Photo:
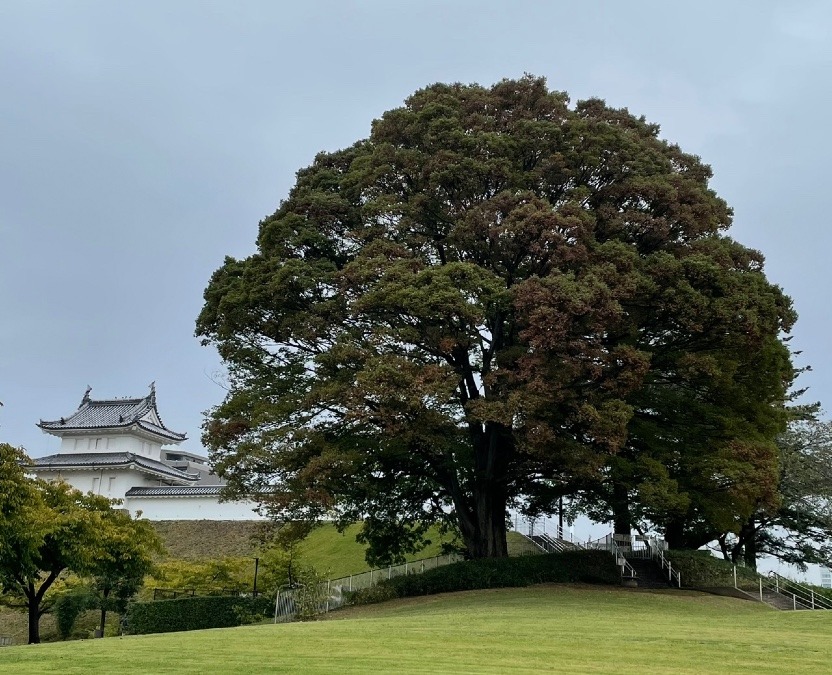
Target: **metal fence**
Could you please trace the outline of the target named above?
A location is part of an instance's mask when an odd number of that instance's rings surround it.
[[[153,588],[153,601],[157,600],[174,599],[180,597],[191,597],[196,595],[196,592],[194,588],[187,589],[186,589]]]
[[[755,598],[781,609],[806,610],[832,610],[832,600],[811,587],[780,575],[772,570],[767,576],[757,575],[755,579],[747,575],[737,575],[737,566],[733,567],[734,587],[745,592]]]
[[[239,596],[247,593],[236,588],[224,588],[202,589],[198,590],[193,588],[182,589],[160,588],[153,588],[153,600],[175,599],[181,597],[192,597],[197,595],[206,596]]]
[[[351,592],[369,588],[383,581],[404,575],[417,574],[462,560],[462,555],[451,553],[396,565],[374,569],[361,573],[328,580],[319,584],[307,585],[286,585],[278,589],[275,600],[274,623],[292,621],[300,615],[311,615],[329,612],[346,604]]]

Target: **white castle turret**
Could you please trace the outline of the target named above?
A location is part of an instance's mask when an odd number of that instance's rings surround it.
[[[155,383],[151,383],[148,396],[140,398],[122,398],[95,400],[90,397],[91,388],[87,387],[78,409],[70,415],[49,421],[41,420],[37,425],[45,433],[59,437],[62,441],[58,453],[32,460],[34,473],[47,480],[63,480],[79,490],[122,500],[124,507],[133,512],[143,511],[145,517],[155,520],[177,519],[246,520],[259,518],[252,510],[254,504],[243,502],[219,503],[223,481],[209,470],[205,457],[175,447],[187,439],[186,435],[169,429],[163,422],[157,408]]]

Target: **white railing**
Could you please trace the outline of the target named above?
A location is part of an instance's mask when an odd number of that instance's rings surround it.
[[[421,573],[425,571],[463,560],[463,556],[454,553],[450,553],[401,564],[388,566],[383,568],[377,568],[361,573],[333,579],[326,582],[331,589],[339,588],[349,592],[371,587],[380,582],[398,576]]]
[[[637,578],[637,573],[627,560],[622,549],[615,540],[615,535],[609,534],[604,537],[586,542],[583,546],[588,549],[603,550],[610,552],[616,558],[616,563],[621,569],[621,574],[622,580],[632,580]]]
[[[583,548],[581,544],[554,537],[548,534],[540,533],[541,534],[523,535],[543,552],[550,553],[560,553],[571,550],[575,550]]]
[[[808,609],[817,610],[815,609],[832,610],[832,601],[825,596],[817,593],[812,589],[804,585],[780,575],[773,571],[769,573],[767,581],[770,588],[773,586],[775,591],[782,595],[791,596],[794,605],[802,604]]]
[[[832,601],[827,597],[816,592],[811,588],[773,572],[769,572],[768,576],[758,575],[756,582],[751,582],[754,586],[752,591],[747,584],[738,584],[736,565],[733,569],[734,587],[741,591],[758,598],[762,602],[767,602],[781,609],[806,610],[832,610]],[[771,598],[766,598],[766,593],[773,593],[780,598],[779,604]]]
[[[667,573],[669,583],[673,584],[675,582],[678,588],[681,588],[681,573],[673,569],[671,563],[664,555],[664,549],[658,548],[653,550],[653,559],[660,564],[662,571]]]
[[[613,535],[620,548],[631,558],[651,559],[656,558],[657,552],[662,552],[667,550],[667,544],[664,540],[657,537],[646,535]]]
[[[514,530],[530,538],[537,536],[548,536],[553,539],[580,546],[581,540],[575,536],[571,528],[565,528],[552,518],[544,517],[531,518],[516,514],[510,519]]]

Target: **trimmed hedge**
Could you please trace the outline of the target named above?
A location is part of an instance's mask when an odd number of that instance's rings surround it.
[[[733,566],[730,562],[715,557],[708,551],[684,551],[672,550],[665,552],[665,556],[669,559],[674,569],[680,572],[683,586],[694,587],[734,587]],[[758,582],[758,574],[748,568],[737,566],[737,582],[740,587],[748,586],[755,587]]]
[[[611,554],[601,551],[569,551],[561,553],[492,559],[482,559],[455,563],[421,573],[396,577],[382,582],[374,587],[351,593],[350,604],[368,604],[396,598],[458,591],[504,587],[519,587],[542,583],[557,583],[580,582],[603,584],[619,584],[621,579],[619,570]]]
[[[264,596],[255,597],[197,596],[165,600],[133,603],[128,609],[127,622],[127,633],[140,634],[183,631],[236,626],[256,621],[269,616],[273,610],[272,600]]]

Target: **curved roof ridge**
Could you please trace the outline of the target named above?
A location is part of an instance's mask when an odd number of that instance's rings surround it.
[[[133,464],[144,469],[182,480],[193,482],[199,480],[199,474],[183,471],[163,462],[129,452],[115,452],[111,453],[72,453],[56,454],[33,459],[33,465],[36,469],[87,468],[92,466],[125,467]]]
[[[155,382],[151,384],[149,393],[146,397],[132,398],[91,399],[89,395],[91,388],[87,388],[79,408],[71,415],[54,420],[40,420],[37,426],[47,432],[94,430],[125,428],[135,424],[142,427],[146,431],[159,435],[168,440],[178,442],[186,440],[187,434],[176,432],[166,427],[156,405]],[[152,411],[159,424],[140,419],[146,414]]]

